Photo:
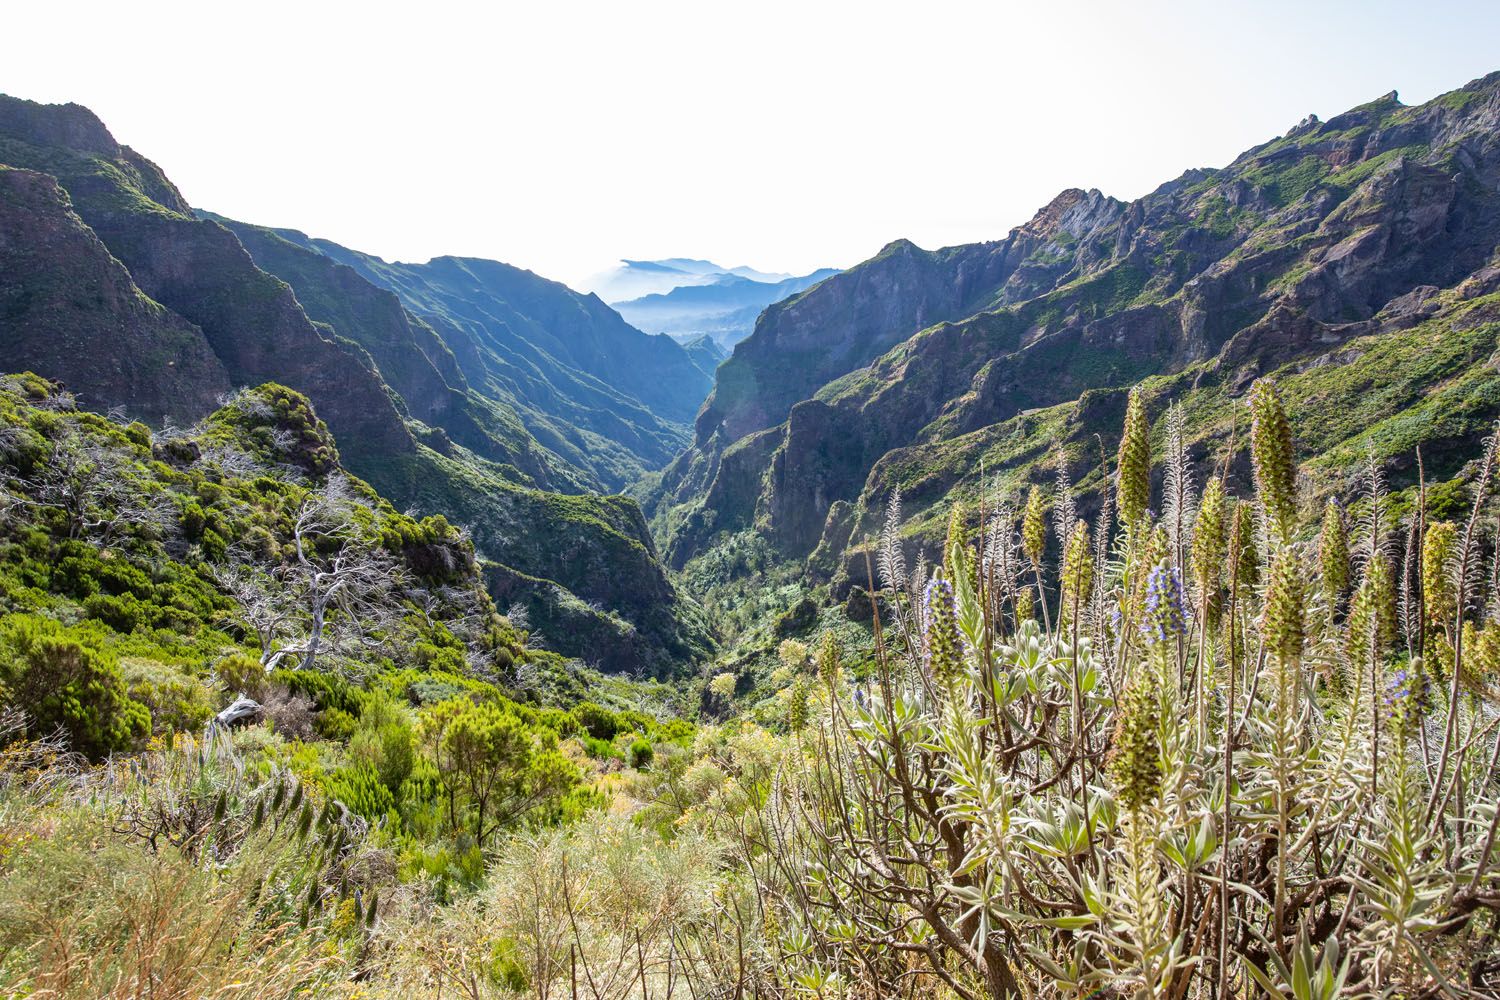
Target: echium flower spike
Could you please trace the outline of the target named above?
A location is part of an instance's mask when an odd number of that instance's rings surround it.
[[[1134,528],[1148,509],[1151,460],[1149,432],[1144,400],[1140,391],[1138,387],[1131,391],[1128,399],[1123,431],[1118,451],[1117,482],[1118,509],[1122,523],[1128,529]]]
[[[1121,804],[1133,812],[1154,801],[1159,793],[1162,780],[1159,739],[1159,699],[1150,671],[1139,671],[1128,687],[1112,740],[1112,744],[1106,767]]]
[[[1398,632],[1395,593],[1395,575],[1393,566],[1388,556],[1381,552],[1367,563],[1366,570],[1371,584],[1378,638],[1383,648],[1389,648],[1394,645]]]
[[[1347,528],[1342,510],[1336,501],[1330,500],[1326,506],[1319,538],[1320,587],[1330,622],[1339,610],[1349,584],[1350,570],[1350,558]]]
[[[1407,666],[1397,671],[1389,681],[1385,701],[1391,717],[1392,727],[1398,737],[1405,739],[1416,733],[1423,718],[1431,708],[1430,678],[1422,657],[1413,657]]]
[[[1147,583],[1140,631],[1147,645],[1165,644],[1186,633],[1185,601],[1180,571],[1164,561],[1159,563],[1151,570]]]
[[[1086,606],[1092,593],[1094,566],[1088,524],[1080,519],[1075,524],[1065,549],[1062,576],[1063,620],[1070,620],[1075,605],[1081,607]]]
[[[928,657],[932,675],[946,688],[951,688],[961,672],[961,652],[952,585],[940,572],[928,584],[925,594]]]
[[[1015,594],[1015,611],[1018,624],[1033,619],[1035,614],[1034,600],[1031,588],[1021,588]]]
[[[1029,491],[1023,513],[1021,534],[1022,550],[1033,566],[1039,566],[1045,551],[1046,539],[1045,503],[1041,489],[1033,485]]]
[[[1263,641],[1268,652],[1286,662],[1294,661],[1301,656],[1306,636],[1305,575],[1294,547],[1288,546],[1281,549],[1274,558],[1267,592],[1264,599],[1261,625]]]
[[[1435,522],[1428,527],[1422,546],[1422,577],[1423,599],[1430,624],[1441,629],[1451,624],[1456,614],[1456,596],[1451,569],[1454,563],[1457,546],[1457,531],[1451,522]]]
[[[1221,581],[1227,556],[1228,540],[1228,511],[1222,480],[1216,476],[1209,479],[1205,485],[1194,529],[1191,554],[1194,581],[1206,608],[1210,621],[1217,620],[1221,598]]]
[[[1477,691],[1494,681],[1500,673],[1500,625],[1489,623],[1480,628],[1469,622],[1463,624],[1465,655],[1463,680],[1471,689]]]
[[[1257,493],[1271,528],[1278,539],[1284,542],[1290,538],[1295,514],[1295,469],[1291,429],[1275,385],[1268,379],[1261,379],[1253,387],[1250,399],[1252,418],[1252,456]]]
[[[978,554],[974,549],[971,534],[965,522],[966,509],[963,504],[955,503],[951,510],[945,546],[945,552],[950,570],[954,575],[955,582],[959,580],[957,573],[961,569],[963,573],[962,583],[966,585],[969,596],[977,596],[979,588],[979,563]]]
[[[1243,587],[1254,587],[1260,580],[1260,555],[1257,547],[1252,513],[1246,503],[1236,503],[1232,519],[1230,564],[1236,567],[1237,582]]]
[[[832,631],[825,631],[817,655],[817,670],[820,680],[826,685],[832,686],[836,684],[840,676],[841,670],[841,658],[839,644]]]

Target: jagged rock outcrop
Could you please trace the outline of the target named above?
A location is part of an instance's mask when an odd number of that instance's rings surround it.
[[[814,568],[835,566],[843,549],[866,538],[886,494],[899,485],[918,513],[979,476],[981,465],[1006,474],[1031,469],[1054,444],[1087,447],[1096,432],[1108,441],[1117,430],[1083,399],[1148,378],[1192,377],[1172,384],[1234,394],[1260,373],[1335,357],[1347,343],[1477,307],[1454,289],[1490,265],[1500,238],[1500,73],[1419,107],[1405,107],[1392,94],[1325,123],[1309,120],[1218,170],[1194,170],[1129,204],[1081,190],[1066,191],[1001,241],[927,252],[899,240],[876,257],[771,310],[720,368],[714,391],[699,414],[694,448],[671,465],[646,501],[671,562],[681,565],[725,532],[758,531],[792,558],[816,553]]]

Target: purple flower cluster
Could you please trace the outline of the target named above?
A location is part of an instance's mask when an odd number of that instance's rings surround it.
[[[951,583],[944,577],[936,577],[929,582],[924,594],[924,598],[929,666],[934,676],[946,681],[956,676],[959,669],[960,646],[957,632],[955,600]]]
[[[1408,712],[1422,713],[1425,709],[1427,690],[1427,679],[1421,671],[1410,671],[1403,667],[1395,673],[1388,683],[1385,704],[1397,715]]]
[[[1180,571],[1175,567],[1169,567],[1164,562],[1152,569],[1147,581],[1143,619],[1140,625],[1140,631],[1147,644],[1167,643],[1186,632],[1185,596]]]
[[[941,615],[954,614],[954,596],[951,584],[945,577],[935,576],[928,583],[924,593],[924,620],[930,623]]]

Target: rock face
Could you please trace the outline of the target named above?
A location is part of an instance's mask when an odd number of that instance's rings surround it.
[[[1173,385],[1239,392],[1257,375],[1290,365],[1329,364],[1353,338],[1378,336],[1456,310],[1477,314],[1472,294],[1456,291],[1492,263],[1500,237],[1500,77],[1499,73],[1419,107],[1405,107],[1392,94],[1323,124],[1309,119],[1287,135],[1249,151],[1221,170],[1194,170],[1131,203],[1092,192],[1067,190],[1002,240],[929,252],[898,240],[872,259],[766,311],[724,364],[697,420],[694,447],[671,466],[647,501],[671,563],[682,565],[724,532],[757,531],[795,558],[817,553],[814,568],[835,566],[849,539],[860,544],[890,489],[900,486],[918,513],[988,468],[1025,477],[1054,446],[1118,433],[1092,394],[1152,377],[1179,378]]]
[[[98,238],[73,211],[69,196],[50,175],[0,166],[0,350],[6,369],[48,372],[74,392],[82,406],[96,408],[129,398],[136,412],[155,422],[180,411],[207,412],[231,382],[199,329],[146,296]],[[114,342],[111,351],[97,351],[97,345]],[[164,370],[174,375],[170,385],[161,378]]]
[[[0,96],[0,162],[51,174],[71,197],[76,212],[147,296],[198,328],[233,385],[278,381],[308,395],[341,440],[350,457],[415,451],[415,445],[388,390],[366,357],[322,336],[305,315],[288,286],[257,268],[236,238],[217,223],[195,219],[180,193],[150,161],[115,143],[105,127],[86,110],[70,104],[49,115],[49,107]],[[184,400],[173,415],[194,419],[207,411]],[[79,147],[53,145],[58,138],[78,140]],[[131,396],[110,401],[131,406]],[[163,390],[170,395],[170,380],[163,380]]]
[[[336,436],[343,464],[395,502],[469,526],[490,565],[489,578],[509,603],[527,604],[538,618],[568,623],[547,633],[554,649],[614,668],[669,673],[707,649],[707,631],[666,579],[638,505],[622,497],[562,496],[532,488],[538,485],[580,491],[607,480],[541,444],[504,400],[476,392],[462,358],[433,326],[412,315],[395,292],[325,254],[250,226],[236,233],[213,219],[200,218],[155,164],[115,142],[99,119],[78,106],[48,106],[0,97],[0,370],[30,369],[65,382],[92,409],[119,407],[143,419],[192,421],[207,415],[224,390],[275,381],[305,394]],[[535,359],[569,350],[568,363],[604,373],[618,365],[670,415],[657,418],[639,399],[629,401],[660,438],[621,466],[625,471],[665,461],[707,385],[707,376],[676,343],[635,332],[597,301],[571,296],[586,319],[578,320],[547,289],[508,318],[544,344],[531,348]],[[463,267],[520,301],[530,274],[472,261]],[[558,427],[583,454],[599,439],[586,430]],[[611,392],[599,375],[587,375],[600,394]],[[619,352],[632,336],[641,352]],[[592,341],[579,331],[604,330]]]
[[[235,233],[260,268],[290,284],[308,318],[327,326],[335,337],[349,339],[367,351],[386,381],[395,389],[408,416],[430,426],[435,433],[422,435],[428,444],[443,451],[456,444],[508,469],[516,482],[548,489],[584,490],[601,487],[597,479],[544,448],[503,401],[483,398],[472,390],[454,353],[430,325],[407,310],[395,293],[372,283],[356,270],[315,249],[301,234],[280,232],[208,215]]]
[[[598,299],[510,265],[484,259],[440,257],[423,264],[393,263],[293,231],[279,230],[273,235],[349,267],[370,283],[394,293],[419,324],[430,327],[453,356],[457,368],[472,394],[515,413],[538,446],[554,455],[556,464],[574,468],[581,488],[619,489],[647,472],[661,468],[689,442],[689,424],[711,385],[711,370],[670,337],[641,333]],[[250,247],[264,266],[297,285],[262,248],[264,241],[252,238]],[[251,228],[228,222],[238,233]]]

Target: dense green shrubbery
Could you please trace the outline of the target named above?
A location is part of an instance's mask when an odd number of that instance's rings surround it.
[[[93,630],[65,627],[50,619],[26,615],[13,615],[0,619],[0,688],[7,702],[25,712],[28,731],[39,736],[61,729],[71,746],[92,757],[140,746],[151,731],[151,717],[146,707],[130,698],[115,654],[104,647]]]
[[[205,985],[240,975],[268,996],[283,988],[333,991],[333,970],[368,960],[383,921],[405,919],[388,897],[451,904],[457,913],[485,885],[487,865],[514,849],[516,834],[593,823],[635,775],[693,741],[692,723],[658,720],[684,699],[665,685],[607,678],[526,645],[527,635],[497,613],[483,590],[469,541],[443,518],[407,518],[337,470],[334,443],[301,398],[275,386],[240,394],[193,432],[162,436],[76,411],[45,382],[24,376],[0,382],[0,711],[0,912],[0,986],[92,991],[118,974]],[[141,972],[121,947],[110,958],[86,946],[39,944],[35,929],[56,920],[97,942],[148,941],[176,966]],[[240,694],[257,700],[263,715],[244,731],[196,740],[214,713]],[[320,605],[315,572],[337,573],[341,561],[365,561],[364,590]],[[515,985],[532,975],[529,960],[497,944],[486,949],[486,981]],[[95,760],[132,753],[130,768],[86,769],[75,779],[53,781],[75,765],[63,748]],[[129,931],[135,915],[125,901],[160,915],[165,924]],[[54,877],[79,879],[74,893],[35,897]],[[237,938],[225,941],[196,919],[201,912]],[[107,901],[96,897],[107,871],[120,887]],[[55,851],[32,838],[32,828],[54,830]],[[72,907],[72,897],[94,900],[91,914]],[[389,943],[388,976],[400,979]]]

